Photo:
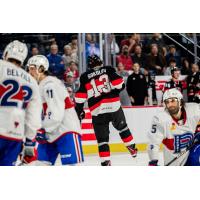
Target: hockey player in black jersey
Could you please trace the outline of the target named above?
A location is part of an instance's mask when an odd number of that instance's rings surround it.
[[[166,82],[164,86],[163,91],[164,92],[169,89],[175,88],[178,89],[182,94],[183,90],[183,86],[182,83],[179,79],[180,75],[180,71],[179,68],[175,67],[173,69],[172,67],[171,73],[172,77],[170,81]]]
[[[101,159],[101,166],[107,166],[111,165],[110,159],[109,138],[109,124],[111,121],[113,125],[119,132],[120,136],[122,140],[133,157],[136,157],[137,153],[137,150],[133,141],[133,137],[127,125],[124,113],[121,107],[119,96],[120,91],[124,89],[125,85],[122,77],[118,75],[113,67],[107,66],[101,66],[104,64],[101,60],[97,55],[93,55],[88,57],[88,64],[89,70],[81,75],[80,80],[80,86],[79,90],[75,93],[76,110],[80,119],[84,117],[84,112],[83,108],[85,101],[88,101],[88,106],[92,115],[92,121],[98,145],[99,155]]]
[[[193,102],[200,103],[199,95],[200,93],[200,77],[199,66],[196,64],[192,64],[192,68],[191,69],[192,73],[187,77],[187,90],[188,98],[188,102]]]

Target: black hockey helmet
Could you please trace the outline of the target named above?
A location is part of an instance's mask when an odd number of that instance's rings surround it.
[[[88,63],[88,67],[90,68],[93,68],[99,66],[101,66],[103,63],[99,56],[98,57],[95,53],[94,55],[88,56],[88,61],[87,59]]]
[[[177,67],[173,67],[171,70],[171,74],[173,75],[175,71],[179,71],[181,70]]]

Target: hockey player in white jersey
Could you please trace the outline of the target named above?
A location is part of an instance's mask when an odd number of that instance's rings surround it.
[[[164,163],[166,165],[200,165],[200,147],[199,134],[195,132],[197,126],[200,119],[200,108],[199,104],[193,103],[184,103],[182,94],[178,90],[174,88],[166,91],[163,96],[164,110],[159,113],[153,117],[151,130],[148,134],[149,138],[148,152],[150,160],[149,165],[152,166],[158,165],[159,159],[159,154],[160,144],[163,143]]]
[[[33,140],[35,137],[37,129],[41,128],[41,116],[42,106],[40,97],[39,92],[39,88],[37,83],[34,78],[21,68],[25,59],[27,56],[28,50],[26,44],[20,42],[16,40],[6,46],[3,55],[3,60],[0,60],[0,166],[10,166],[14,165],[18,157],[22,150],[22,146],[24,146],[23,155],[24,162],[26,158],[33,157],[35,153],[34,150],[35,143]]]
[[[39,144],[37,149],[38,153],[38,160],[48,162],[52,165],[54,165],[57,158],[60,153],[62,165],[75,164],[83,162],[83,154],[81,140],[81,131],[80,122],[75,111],[74,106],[64,85],[59,79],[48,74],[49,63],[46,57],[41,55],[37,55],[30,58],[28,62],[28,67],[32,75],[37,79],[39,83],[40,93],[42,99],[43,107],[43,112],[42,129],[38,131],[36,138]]]

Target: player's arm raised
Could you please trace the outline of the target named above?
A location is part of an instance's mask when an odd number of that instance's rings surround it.
[[[154,166],[158,165],[159,158],[159,154],[160,144],[161,144],[163,139],[164,139],[164,128],[160,122],[158,118],[159,117],[154,116],[153,121],[152,119],[152,124],[151,129],[148,133],[148,137],[149,141],[148,146],[148,152],[149,158],[150,160],[149,165]]]

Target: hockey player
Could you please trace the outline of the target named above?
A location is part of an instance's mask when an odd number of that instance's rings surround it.
[[[79,163],[83,161],[83,154],[81,140],[81,132],[80,123],[75,110],[74,105],[70,99],[68,92],[63,83],[58,79],[48,74],[49,63],[46,57],[41,55],[37,55],[30,58],[28,62],[28,67],[32,74],[39,82],[40,94],[42,98],[43,108],[43,112],[42,129],[38,131],[36,138],[39,144],[37,149],[38,153],[38,160],[54,165],[57,158],[60,153],[62,165],[73,164]]]
[[[192,64],[192,68],[191,69],[192,73],[187,77],[187,90],[188,98],[188,102],[193,102],[200,103],[199,95],[200,93],[200,75],[199,66],[196,64]]]
[[[183,92],[183,87],[181,81],[179,79],[180,75],[180,71],[179,68],[175,67],[173,69],[172,67],[171,73],[172,77],[170,81],[166,82],[164,86],[163,91],[164,92],[169,89],[174,88],[178,89],[180,92]]]
[[[6,46],[3,55],[3,60],[0,60],[0,166],[10,166],[14,165],[22,149],[22,145],[24,146],[23,153],[23,160],[25,163],[27,158],[36,156],[35,155],[34,149],[35,143],[33,140],[35,137],[37,129],[41,128],[41,116],[42,106],[40,97],[39,92],[39,88],[37,83],[34,78],[21,68],[25,59],[26,59],[28,51],[26,44],[20,42],[16,40]]]
[[[107,166],[111,165],[110,159],[109,138],[109,123],[112,122],[113,126],[118,130],[121,138],[130,152],[133,157],[136,157],[137,150],[133,141],[133,137],[128,127],[127,126],[125,117],[123,111],[121,107],[119,96],[120,91],[124,89],[125,85],[122,77],[117,74],[114,68],[106,66],[102,66],[102,61],[97,55],[93,55],[88,57],[88,66],[90,70],[82,74],[80,78],[80,87],[76,94],[75,93],[76,110],[80,119],[84,118],[84,112],[83,107],[85,102],[88,101],[88,105],[92,116],[92,121],[94,128],[94,130],[98,144],[99,155],[101,159],[101,166]]]
[[[148,152],[150,160],[149,165],[157,165],[159,160],[159,152],[160,144],[163,143],[164,161],[164,165],[170,165],[167,163],[171,163],[171,165],[200,165],[200,153],[199,134],[195,132],[197,126],[200,119],[200,108],[198,104],[194,103],[189,103],[185,104],[181,92],[174,88],[166,91],[163,96],[163,100],[165,109],[153,117],[151,130],[148,134],[149,140]],[[175,162],[170,162],[174,159]],[[195,141],[197,144],[193,145]],[[195,150],[197,147],[198,151]],[[173,158],[180,157],[177,159]],[[190,150],[187,149],[190,148]]]

